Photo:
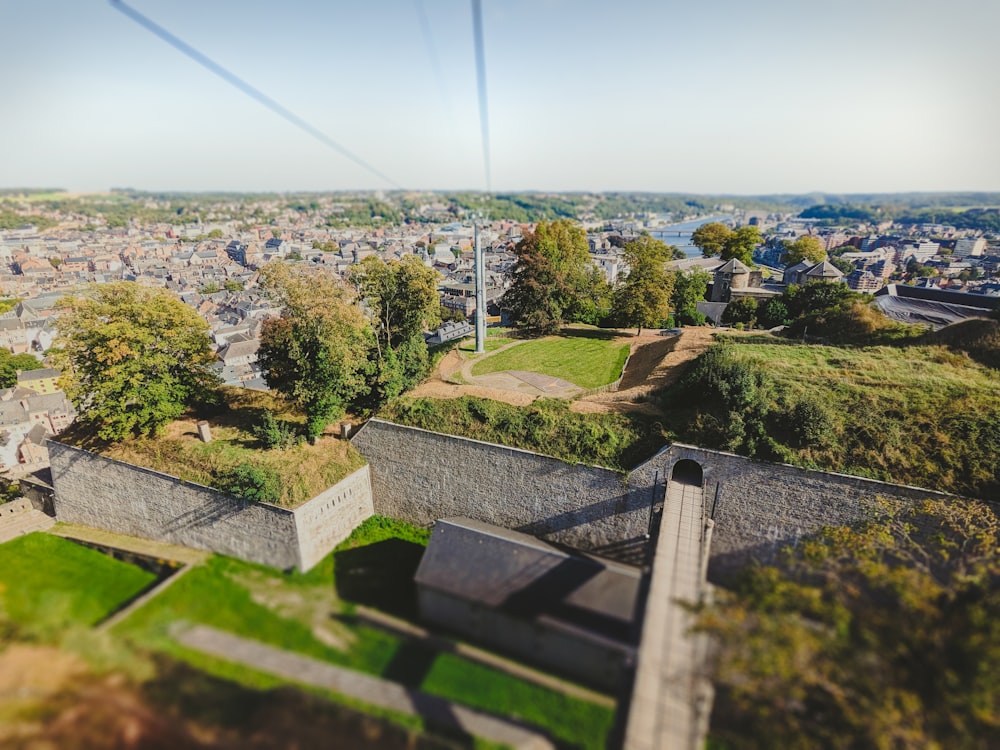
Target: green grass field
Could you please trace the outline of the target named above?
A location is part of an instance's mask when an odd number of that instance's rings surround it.
[[[755,362],[769,384],[763,391],[764,404],[782,410],[804,398],[815,400],[830,416],[833,432],[827,444],[796,448],[788,447],[784,461],[978,497],[990,497],[1000,489],[1000,469],[995,458],[1000,452],[1000,374],[942,346],[909,345],[866,347],[842,347],[791,343],[785,340],[756,336],[730,339],[734,358]],[[665,420],[681,439],[716,447],[709,432],[698,431],[710,423],[699,417],[713,408],[692,394],[669,408]],[[770,425],[772,435],[781,434],[782,423]]]
[[[287,573],[215,555],[119,625],[114,632],[140,647],[160,651],[211,673],[249,680],[252,686],[268,686],[271,681],[248,668],[224,668],[219,661],[178,645],[171,637],[171,628],[179,621],[209,625],[231,633],[378,676],[470,706],[519,717],[545,728],[566,746],[600,748],[613,720],[612,711],[479,665],[461,657],[436,651],[366,624],[354,612],[360,603],[410,618],[415,617],[415,593],[411,579],[429,533],[389,519],[370,518],[336,552],[307,574]]]
[[[6,618],[16,626],[20,632],[53,641],[67,628],[73,625],[91,626],[103,619],[133,598],[155,581],[153,574],[63,538],[41,533],[34,533],[19,537],[0,546],[0,618]]]
[[[486,357],[473,366],[472,375],[483,375],[495,372],[514,370],[533,372],[553,376],[570,382],[585,389],[596,388],[613,382],[620,377],[629,352],[629,345],[600,337],[572,336],[553,336],[525,342],[492,356]]]

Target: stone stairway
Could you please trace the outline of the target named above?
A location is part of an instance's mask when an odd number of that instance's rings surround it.
[[[21,535],[33,532],[46,530],[54,525],[55,519],[33,508],[30,501],[26,498],[20,498],[0,506],[0,543],[4,543]]]

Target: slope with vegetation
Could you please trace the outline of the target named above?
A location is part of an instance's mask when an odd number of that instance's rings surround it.
[[[749,568],[731,590],[717,589],[714,604],[701,613],[700,628],[715,637],[711,671],[716,693],[711,732],[716,746],[738,750],[837,748],[996,748],[1000,736],[1000,550],[996,544],[1000,523],[992,509],[980,502],[949,500],[910,505],[884,504],[881,517],[860,528],[831,528],[787,551],[781,567]]]
[[[987,498],[1000,490],[1000,402],[996,397],[1000,374],[943,347],[917,346],[840,347],[797,343],[770,336],[734,337],[718,344],[700,357],[684,378],[664,395],[665,421],[681,440],[765,459],[782,461]]]

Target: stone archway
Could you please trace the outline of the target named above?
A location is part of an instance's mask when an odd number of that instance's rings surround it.
[[[690,459],[681,459],[674,464],[671,474],[671,480],[678,483],[702,487],[704,480],[703,467],[698,463]]]

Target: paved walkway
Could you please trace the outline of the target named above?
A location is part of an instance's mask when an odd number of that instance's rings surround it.
[[[20,498],[0,506],[0,544],[9,541],[19,536],[37,531],[43,531],[55,525],[55,520],[41,511],[35,510],[27,499]]]
[[[468,644],[432,634],[422,627],[371,608],[359,605],[355,609],[356,615],[367,623],[402,637],[419,640],[435,651],[453,653],[511,675],[569,696],[613,709],[617,703],[614,697],[584,687]]]
[[[671,481],[667,490],[656,548],[638,658],[638,665],[627,723],[624,747],[628,750],[694,750],[702,746],[707,725],[710,688],[698,675],[704,657],[704,637],[689,634],[694,617],[678,602],[698,602],[705,585],[704,556],[708,550],[710,529],[706,521],[703,488]]]
[[[481,738],[499,744],[525,750],[549,750],[554,746],[545,736],[527,727],[420,692],[386,680],[289,652],[255,641],[243,638],[203,625],[175,629],[172,635],[181,644],[219,658],[240,663],[255,669],[296,682],[344,694],[370,705],[402,713],[419,716],[430,725]]]
[[[60,523],[50,529],[50,533],[68,538],[105,546],[150,557],[179,562],[188,565],[200,563],[212,554],[206,551],[169,543],[123,535],[95,528],[72,524]]]

